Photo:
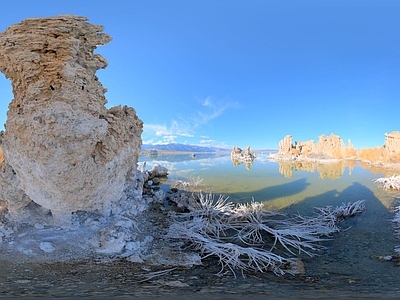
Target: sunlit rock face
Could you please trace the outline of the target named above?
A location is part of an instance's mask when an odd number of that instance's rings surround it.
[[[394,131],[390,133],[385,133],[385,141],[384,145],[385,155],[388,156],[395,155],[399,153],[400,153],[400,131]]]
[[[344,157],[344,154],[346,150],[346,147],[342,139],[338,136],[334,134],[332,134],[328,136],[326,136],[322,134],[319,138],[318,143],[317,143],[314,151],[313,152],[317,154],[327,155],[329,157],[336,158],[340,158]]]
[[[339,136],[332,134],[330,136],[320,135],[317,144],[313,140],[302,142],[295,142],[293,145],[293,140],[291,135],[287,135],[279,143],[279,149],[276,157],[282,159],[305,158],[311,158],[316,159],[320,158],[347,159],[357,159],[374,163],[400,163],[400,131],[394,131],[389,133],[385,133],[385,142],[382,147],[364,148],[357,151],[349,139],[347,148],[343,141]]]
[[[291,135],[286,135],[283,140],[279,141],[278,153],[282,155],[287,155],[291,154],[291,153],[293,146],[293,140]]]
[[[283,156],[297,156],[301,155],[303,157],[315,156],[329,158],[340,158],[349,157],[354,155],[356,151],[350,141],[349,139],[349,144],[347,148],[342,139],[338,136],[334,134],[329,135],[331,136],[320,135],[317,143],[312,140],[307,141],[303,142],[296,142],[293,146],[293,140],[291,135],[284,136],[284,139],[279,142],[279,148],[278,155]]]
[[[0,35],[0,70],[12,83],[14,98],[9,105],[2,144],[5,160],[9,168],[2,173],[3,177],[14,172],[18,182],[19,194],[12,197],[9,190],[1,195],[2,199],[8,201],[10,207],[24,206],[28,202],[27,197],[42,207],[51,211],[54,216],[66,215],[79,210],[91,211],[107,214],[113,209],[113,205],[126,196],[124,192],[129,185],[137,166],[138,155],[141,145],[142,121],[138,118],[134,109],[126,106],[119,106],[106,109],[105,90],[95,75],[96,70],[107,67],[107,62],[102,56],[93,53],[97,46],[106,44],[111,40],[110,36],[102,32],[104,27],[90,24],[85,17],[63,15],[58,17],[28,19],[10,27]]]

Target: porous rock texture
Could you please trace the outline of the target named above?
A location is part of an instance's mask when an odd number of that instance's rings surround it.
[[[279,149],[275,158],[280,159],[288,159],[288,160],[301,158],[324,159],[357,159],[370,162],[371,163],[389,163],[400,164],[400,131],[394,131],[389,133],[385,133],[385,141],[384,146],[372,148],[364,148],[359,150],[355,149],[349,138],[348,142],[348,146],[346,147],[343,141],[339,136],[332,134],[330,136],[320,135],[317,144],[312,140],[301,142],[295,142],[293,146],[293,139],[291,135],[287,135],[279,143]]]
[[[10,179],[10,174],[14,174],[13,184],[15,192],[11,189],[2,188],[0,192],[2,199],[8,201],[9,210],[16,216],[20,206],[26,206],[31,200],[45,209],[50,210],[54,217],[62,218],[76,211],[90,211],[107,215],[112,211],[118,202],[127,197],[126,191],[134,180],[141,143],[142,121],[138,118],[134,109],[126,106],[118,106],[106,109],[105,90],[94,73],[98,70],[107,66],[107,62],[101,55],[93,53],[97,46],[106,44],[111,40],[110,36],[102,32],[103,26],[89,24],[86,17],[67,15],[61,15],[56,17],[27,19],[10,27],[0,34],[0,71],[11,80],[14,96],[9,106],[5,128],[1,143],[5,159],[3,164],[2,181],[5,186]]]
[[[390,156],[394,154],[400,153],[400,131],[392,131],[394,132],[386,133],[385,134],[385,141],[384,146],[385,154],[388,156]]]
[[[231,158],[236,160],[243,161],[250,161],[254,160],[256,156],[255,155],[251,150],[249,146],[246,147],[244,152],[241,148],[234,146],[231,152]]]
[[[344,158],[354,154],[355,150],[350,140],[348,142],[348,146],[346,147],[342,139],[338,136],[332,133],[330,136],[320,135],[317,143],[312,140],[307,141],[303,142],[296,142],[293,146],[293,140],[291,135],[285,136],[284,139],[279,142],[278,156],[293,156],[295,157],[300,156],[307,157],[312,156],[320,158]]]

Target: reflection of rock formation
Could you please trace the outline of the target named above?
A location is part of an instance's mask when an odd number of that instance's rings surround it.
[[[149,157],[153,158],[157,158],[158,156],[158,151],[154,149],[152,150],[150,150],[149,153]]]
[[[235,167],[243,163],[245,163],[246,167],[246,169],[250,170],[251,168],[251,163],[253,163],[256,157],[256,155],[251,151],[249,146],[247,146],[244,152],[241,148],[234,146],[232,151],[231,152],[231,159]]]
[[[344,173],[346,167],[350,168],[349,169],[349,173],[350,175],[353,169],[356,164],[356,161],[349,161],[341,160],[328,163],[320,163],[316,161],[310,161],[306,160],[298,161],[278,161],[279,167],[279,172],[287,178],[291,178],[293,175],[293,171],[304,171],[313,172],[318,171],[320,179],[327,179],[325,178],[335,179],[340,178]]]
[[[292,162],[288,161],[280,161],[278,162],[279,166],[279,172],[286,178],[292,178],[293,176],[293,170],[294,166]]]
[[[244,161],[240,160],[232,159],[232,162],[235,167],[241,165],[241,164],[245,164],[245,168],[248,170],[252,169],[251,168],[251,165],[255,162],[253,161]]]
[[[31,200],[59,216],[80,210],[94,211],[106,214],[110,212],[114,203],[125,197],[124,193],[132,173],[136,168],[141,142],[142,124],[133,108],[119,106],[106,109],[105,90],[94,73],[99,69],[106,67],[107,63],[103,57],[93,53],[97,46],[107,44],[111,39],[108,35],[101,32],[104,28],[86,23],[86,18],[65,15],[52,18],[40,19],[29,19],[10,27],[0,35],[0,69],[12,82],[14,98],[10,104],[7,116],[6,129],[2,143],[5,159],[2,177],[10,184],[8,174],[15,174],[14,186],[20,187],[13,196],[11,191],[2,189],[0,196],[8,201],[10,208],[25,205]]]

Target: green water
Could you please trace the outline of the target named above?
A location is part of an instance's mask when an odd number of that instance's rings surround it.
[[[189,182],[198,178],[203,179],[199,187],[202,191],[229,196],[231,202],[248,202],[253,200],[264,203],[267,209],[281,209],[298,205],[302,208],[310,206],[340,205],[344,202],[352,202],[373,196],[377,200],[389,210],[393,209],[396,194],[385,191],[379,186],[373,183],[373,179],[385,176],[384,170],[371,172],[368,168],[363,167],[354,162],[338,162],[334,164],[305,164],[278,163],[262,157],[250,164],[235,165],[231,160],[230,156],[197,155],[194,159],[188,155],[170,155],[153,158],[141,156],[138,163],[146,162],[148,170],[154,164],[160,164],[168,168],[169,172],[168,178],[164,185],[164,189],[168,189],[171,185],[180,180]]]
[[[335,288],[345,286],[349,289],[365,293],[378,292],[400,293],[400,268],[397,260],[385,261],[380,260],[375,257],[394,254],[394,249],[400,242],[394,231],[392,220],[394,216],[395,207],[399,205],[400,193],[386,191],[372,181],[374,179],[393,174],[386,170],[371,169],[356,162],[339,162],[334,164],[288,163],[280,164],[261,157],[249,165],[243,164],[235,165],[228,156],[216,157],[211,155],[197,156],[193,159],[188,155],[183,155],[178,158],[173,156],[161,156],[156,158],[140,157],[140,163],[146,161],[148,170],[156,162],[170,169],[168,179],[162,184],[165,191],[178,180],[189,181],[193,178],[202,178],[201,189],[216,194],[228,195],[231,202],[248,202],[253,200],[264,203],[267,209],[295,212],[307,215],[313,212],[314,207],[338,206],[344,203],[365,200],[366,209],[364,213],[341,222],[342,231],[325,244],[326,249],[314,257],[306,257],[302,258],[306,266],[306,273],[310,280],[315,280],[315,288]]]

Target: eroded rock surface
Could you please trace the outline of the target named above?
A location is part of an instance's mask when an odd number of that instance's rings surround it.
[[[249,146],[246,147],[244,151],[241,148],[234,146],[232,151],[231,152],[231,157],[233,160],[246,161],[250,161],[254,160],[256,156],[251,150]]]
[[[246,169],[250,170],[251,166],[250,164],[253,163],[256,158],[256,157],[255,153],[253,153],[248,145],[243,152],[241,148],[234,146],[231,152],[231,159],[234,165],[237,166],[243,163],[245,163],[245,165]]]
[[[347,156],[347,154],[353,147],[350,140],[347,148],[343,141],[338,135],[332,134],[330,136],[326,136],[322,134],[319,138],[318,142],[316,143],[312,140],[301,142],[296,142],[293,146],[293,140],[291,135],[284,136],[284,139],[279,142],[279,150],[278,154],[283,156],[288,155],[292,155],[297,156],[301,155],[305,157],[312,155],[316,156],[334,158],[341,158]]]
[[[396,155],[399,153],[400,153],[400,131],[394,131],[390,133],[385,133],[385,141],[384,145],[385,155],[389,156]]]
[[[62,15],[56,17],[27,19],[20,23],[10,27],[0,34],[0,70],[12,83],[14,98],[9,105],[4,135],[1,146],[4,152],[6,169],[2,172],[3,178],[15,172],[20,190],[17,195],[11,196],[7,189],[2,189],[0,197],[8,201],[11,208],[27,205],[27,197],[42,207],[51,211],[53,215],[61,217],[75,211],[90,211],[103,214],[111,213],[114,204],[127,197],[125,191],[134,179],[141,144],[142,122],[137,116],[134,109],[126,106],[106,108],[105,88],[101,84],[95,74],[96,70],[107,67],[107,61],[101,56],[93,52],[97,46],[106,44],[111,40],[110,36],[102,32],[103,26],[88,24],[87,18],[69,15]]]
[[[317,143],[312,140],[301,142],[296,141],[293,145],[293,139],[291,135],[285,136],[279,143],[279,149],[275,158],[280,159],[299,159],[303,158],[322,159],[356,159],[373,163],[387,163],[400,164],[400,131],[394,131],[390,133],[385,133],[385,141],[383,146],[372,148],[355,149],[350,140],[348,140],[348,146],[346,146],[342,139],[333,133],[329,136],[321,135]]]

